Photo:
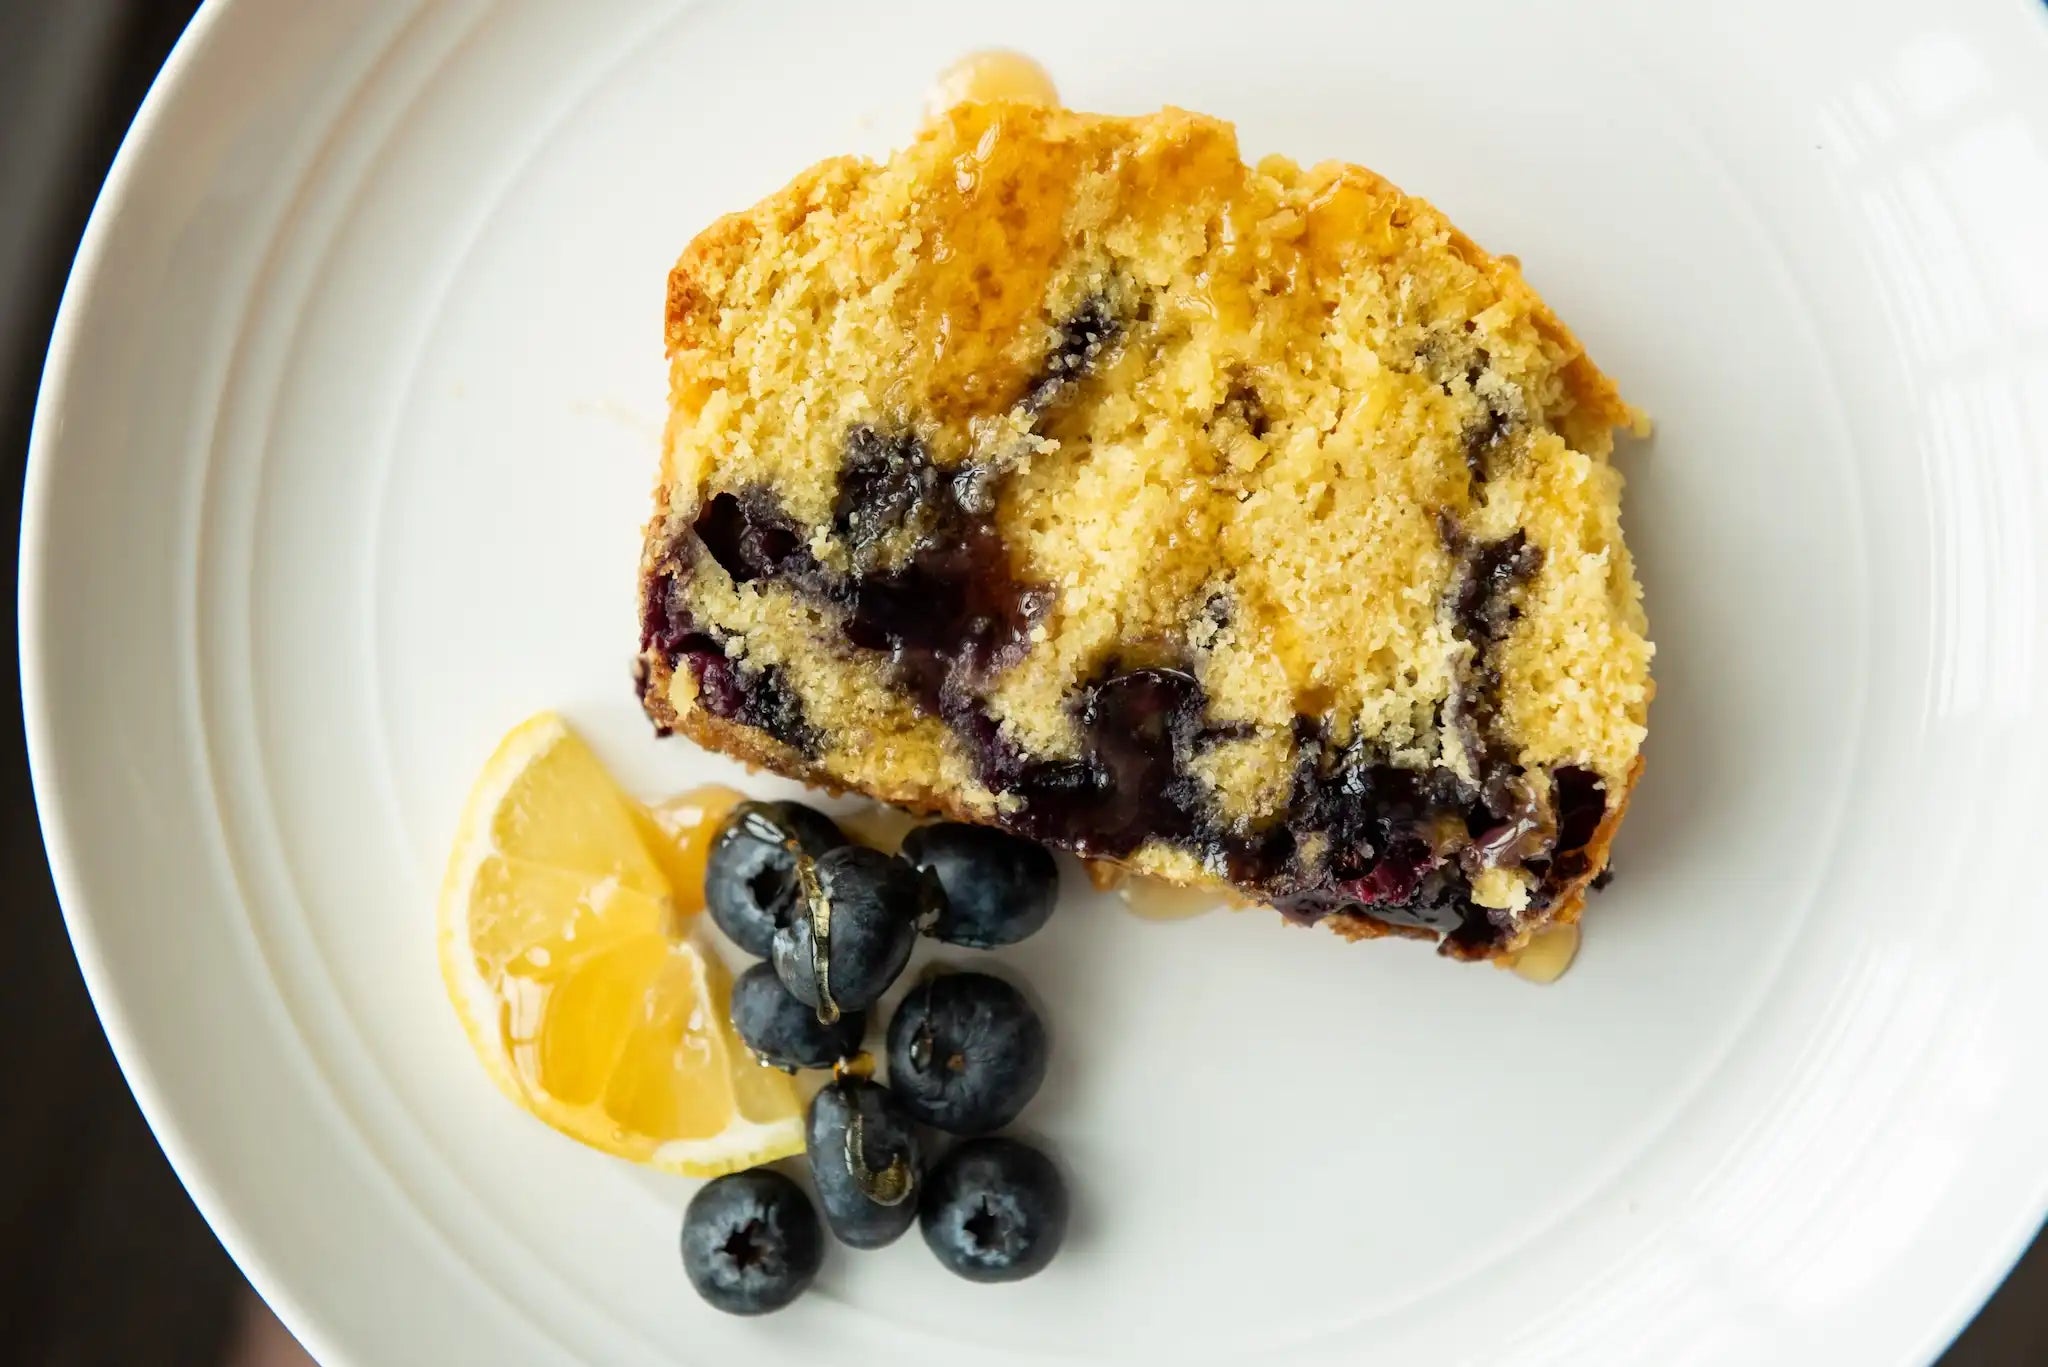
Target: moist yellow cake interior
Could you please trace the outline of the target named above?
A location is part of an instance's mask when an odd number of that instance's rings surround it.
[[[986,467],[1003,481],[993,516],[1017,580],[1051,590],[1022,654],[991,680],[983,705],[1020,751],[1057,759],[1083,750],[1072,699],[1108,669],[1168,661],[1197,676],[1217,735],[1189,764],[1231,826],[1253,831],[1282,812],[1297,774],[1298,718],[1312,718],[1336,744],[1367,737],[1394,764],[1479,778],[1444,710],[1474,652],[1445,611],[1460,565],[1446,527],[1475,545],[1522,534],[1541,559],[1516,592],[1514,621],[1489,649],[1497,740],[1540,792],[1558,765],[1580,766],[1624,794],[1645,733],[1652,649],[1619,520],[1622,477],[1609,461],[1614,431],[1640,421],[1506,258],[1489,257],[1429,206],[1356,165],[1243,164],[1230,125],[1185,111],[1116,119],[1028,105],[970,104],[952,109],[884,165],[851,158],[823,162],[755,210],[723,220],[694,243],[672,275],[667,309],[673,405],[648,556],[676,559],[690,521],[716,493],[769,490],[827,571],[849,572],[847,541],[831,532],[850,432],[860,427],[916,440],[940,468]],[[690,567],[693,610],[747,667],[780,669],[819,739],[802,772],[886,799],[929,806],[936,790],[970,813],[1002,811],[955,730],[904,695],[885,656],[844,645],[832,606],[770,577],[737,584],[699,552]],[[1092,310],[1115,321],[1114,335],[1048,405],[1031,402],[1071,320]],[[697,692],[690,671],[653,661],[656,707],[687,716]],[[1527,901],[1526,879],[1475,878],[1474,897],[1498,906]],[[1187,875],[1187,852],[1148,844],[1126,862]]]

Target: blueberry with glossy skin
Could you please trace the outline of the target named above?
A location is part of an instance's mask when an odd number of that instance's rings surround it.
[[[1044,1080],[1049,1052],[1047,1033],[1035,1010],[1017,989],[1001,979],[978,973],[942,974],[913,989],[898,1008],[887,1033],[888,1082],[913,1117],[936,1128],[963,1135],[986,1133],[1010,1123],[1024,1108]]]
[[[814,1207],[794,1181],[771,1169],[753,1169],[716,1178],[699,1190],[689,1203],[682,1226],[681,1249],[686,1275],[702,1297],[716,1309],[736,1315],[758,1315],[780,1309],[798,1297],[813,1281],[823,1257],[823,1241]]]
[[[814,1182],[827,1226],[843,1242],[858,1249],[875,1249],[895,1241],[916,1219],[922,1155],[914,1124],[890,1092],[876,1083],[855,1076],[837,1079],[814,1096],[807,1116],[806,1141]]]
[[[902,860],[865,847],[848,845],[825,853],[814,863],[821,893],[827,909],[826,987],[831,1001],[840,1011],[862,1010],[872,1005],[900,975],[913,949],[924,888],[918,873]],[[811,917],[800,913],[774,935],[771,958],[782,985],[807,1006],[818,1007],[821,1001]]]
[[[1039,1272],[1053,1259],[1063,1240],[1069,1218],[1066,1185],[1055,1165],[1040,1151],[1010,1138],[992,1137],[965,1141],[954,1149],[929,1173],[920,1207],[920,1227],[927,1244],[945,1267],[970,1281],[989,1283],[1020,1280]]]
[[[971,948],[993,948],[1021,941],[1040,929],[1052,914],[1057,898],[1058,870],[1051,854],[1042,846],[993,828],[943,821],[912,830],[902,841],[901,857],[936,878],[945,898],[927,933],[942,941]]]
[[[765,1063],[791,1072],[801,1068],[825,1069],[860,1052],[866,1024],[865,1013],[848,1010],[830,1025],[819,1021],[815,1009],[797,1000],[783,985],[770,964],[755,964],[734,981],[729,1014],[740,1039]]]
[[[799,913],[803,902],[794,859],[785,842],[792,838],[814,859],[847,843],[839,828],[825,815],[795,802],[741,803],[714,838],[706,865],[704,896],[707,908],[717,926],[743,950],[761,959],[770,955],[774,933]]]

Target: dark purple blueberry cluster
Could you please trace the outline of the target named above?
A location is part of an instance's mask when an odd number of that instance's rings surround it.
[[[928,974],[903,1000],[886,1030],[887,1085],[872,1080],[863,1045],[869,1009],[902,973],[918,932],[955,945],[986,949],[1023,940],[1044,926],[1054,907],[1058,870],[1044,848],[994,829],[941,822],[912,831],[899,857],[850,843],[828,816],[796,803],[742,803],[715,836],[706,870],[705,901],[715,923],[744,951],[768,959],[740,975],[731,994],[731,1019],[742,1040],[768,1066],[835,1070],[806,1113],[806,1148],[818,1205],[782,1174],[753,1171],[713,1180],[692,1200],[681,1235],[686,1273],[708,1303],[735,1314],[759,1314],[790,1303],[810,1284],[823,1258],[818,1213],[839,1242],[864,1250],[891,1244],[915,1221],[941,1264],[972,1281],[1009,1281],[1032,1275],[1048,1264],[1065,1236],[1066,1183],[1052,1162],[1031,1146],[990,1134],[1015,1119],[1043,1083],[1050,1041],[1036,1010],[1014,985],[984,972]],[[934,1131],[962,1139],[936,1158]]]
[[[923,442],[913,433],[886,435],[867,425],[856,426],[848,434],[837,486],[833,516],[833,532],[849,548],[849,558],[858,569],[876,565],[889,537],[906,533],[931,541],[941,530],[939,524],[957,521],[965,508],[951,477],[933,462]]]
[[[1098,297],[1090,299],[1060,325],[1055,343],[1043,363],[1040,374],[1028,385],[1021,407],[1034,417],[1053,408],[1094,368],[1103,354],[1114,344],[1123,327],[1108,298]]]
[[[1491,653],[1519,615],[1514,593],[1541,568],[1542,552],[1519,530],[1493,543],[1472,541],[1446,516],[1439,530],[1459,562],[1445,599],[1454,637],[1470,646],[1444,708],[1444,722],[1456,733],[1483,788],[1498,789],[1509,765],[1497,753],[1503,749],[1494,738],[1500,678]]]
[[[1459,336],[1436,333],[1416,351],[1413,368],[1433,378],[1446,396],[1455,393],[1455,379],[1462,377],[1466,389],[1484,408],[1466,423],[1461,434],[1463,452],[1473,483],[1482,484],[1491,477],[1495,463],[1504,456],[1525,419],[1519,403],[1510,395],[1496,390],[1482,391],[1481,382],[1493,361],[1486,347],[1475,344],[1469,335]],[[1475,325],[1467,321],[1463,331],[1470,335]]]
[[[688,669],[697,683],[700,704],[710,715],[759,730],[806,757],[816,757],[823,739],[805,715],[802,699],[782,669],[774,665],[754,666],[727,654],[725,634],[697,626],[685,600],[686,579],[671,566],[650,576],[642,617],[642,650],[658,653],[671,669]],[[635,679],[644,705],[649,678],[643,661]]]

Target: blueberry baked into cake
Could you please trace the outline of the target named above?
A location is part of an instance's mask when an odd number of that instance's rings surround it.
[[[1229,124],[1181,111],[1114,119],[1019,102],[956,106],[886,163],[832,159],[694,240],[669,278],[666,326],[672,408],[642,569],[641,695],[657,728],[822,787],[1004,828],[1115,867],[1223,892],[1356,937],[1426,935],[1459,959],[1511,955],[1541,926],[1576,921],[1640,771],[1653,652],[1618,518],[1622,479],[1608,462],[1615,429],[1641,422],[1507,258],[1490,257],[1429,206],[1358,166],[1242,162]]]

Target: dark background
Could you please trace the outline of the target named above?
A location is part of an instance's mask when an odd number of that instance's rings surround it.
[[[0,1040],[6,1041],[6,1100],[0,1104],[0,1363],[213,1365],[280,1360],[264,1346],[249,1291],[172,1174],[129,1095],[97,1024],[68,944],[44,860],[26,766],[18,703],[0,727],[0,842],[4,842],[6,904],[19,936],[0,961]],[[66,273],[97,190],[136,106],[194,7],[192,0],[0,0],[0,453],[16,522],[35,388]],[[2048,1363],[2048,1240],[2042,1240],[1946,1358],[1943,1367],[2016,1367]],[[17,593],[11,577],[4,598],[12,638]]]

